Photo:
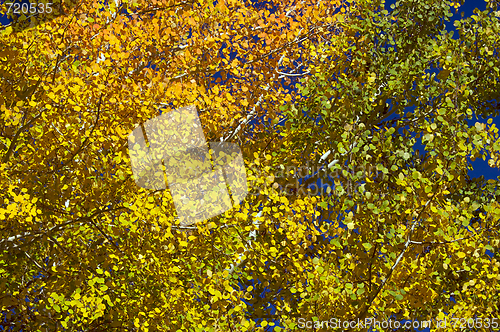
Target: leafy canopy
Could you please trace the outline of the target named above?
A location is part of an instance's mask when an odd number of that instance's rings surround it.
[[[498,12],[491,9],[455,23],[459,34],[455,40],[444,24],[458,3],[447,1],[400,1],[388,12],[380,2],[295,1],[262,4],[231,0],[214,2],[133,1],[67,3],[68,13],[29,27],[14,24],[0,31],[1,110],[0,117],[0,256],[0,303],[5,322],[18,330],[92,330],[123,328],[132,331],[215,331],[300,330],[296,318],[325,321],[333,317],[345,320],[368,317],[424,320],[451,317],[494,317],[498,310],[498,221],[500,216],[497,181],[468,178],[471,159],[483,158],[493,167],[500,166],[498,128],[488,118],[497,115],[499,30]],[[162,112],[188,105],[197,106],[207,141],[236,141],[244,152],[251,194],[236,208],[200,224],[184,227],[179,224],[169,191],[152,191],[136,187],[132,176],[126,138],[133,129]],[[306,192],[319,182],[326,185],[324,191]]]

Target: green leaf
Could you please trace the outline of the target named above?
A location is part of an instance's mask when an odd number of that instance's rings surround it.
[[[335,239],[330,240],[330,244],[334,245],[336,247],[340,248],[342,247],[338,239],[335,238]]]

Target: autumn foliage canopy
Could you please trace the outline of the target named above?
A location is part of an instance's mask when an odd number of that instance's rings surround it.
[[[0,28],[0,321],[14,331],[113,331],[261,331],[302,330],[297,320],[316,321],[365,319],[436,320],[447,317],[482,318],[499,317],[499,181],[469,177],[472,160],[483,159],[493,168],[500,167],[500,135],[491,118],[498,114],[499,80],[500,13],[494,6],[455,22],[455,36],[444,25],[461,3],[441,0],[401,1],[388,9],[379,1],[304,0],[259,2],[232,0],[207,1],[135,0],[84,1],[53,3],[59,14],[48,20],[42,12],[32,17],[15,17],[12,24]],[[238,206],[220,215],[190,226],[180,224],[170,191],[144,189],[135,184],[126,137],[136,128],[162,113],[192,105],[196,107],[207,141],[232,142],[240,146],[246,166],[249,193]],[[2,4],[2,13],[8,13],[9,5]]]

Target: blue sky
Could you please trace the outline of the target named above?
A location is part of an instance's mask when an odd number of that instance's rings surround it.
[[[498,176],[500,176],[500,170],[496,168],[491,168],[487,163],[487,159],[485,162],[481,159],[476,159],[471,165],[475,168],[469,172],[470,177],[478,177],[484,175],[486,179],[497,179]],[[456,31],[453,25],[453,21],[461,18],[461,12],[464,12],[464,17],[469,17],[473,15],[473,11],[476,7],[480,10],[486,10],[486,3],[484,0],[480,1],[475,1],[467,0],[464,5],[459,8],[458,12],[451,18],[451,22],[446,25],[449,30],[454,30]],[[497,127],[500,127],[500,117],[494,117],[493,120]],[[469,125],[473,126],[477,120],[473,119],[474,120],[469,120]],[[486,122],[487,119],[479,119],[480,122]]]
[[[454,38],[458,37],[457,31],[453,23],[456,20],[460,20],[462,11],[464,14],[464,18],[472,16],[475,8],[477,8],[480,10],[486,10],[486,2],[482,0],[477,1],[467,0],[458,10],[451,18],[450,21],[446,24],[449,31],[455,31]],[[487,159],[485,162],[481,159],[477,159],[471,163],[474,169],[468,173],[471,178],[479,177],[483,174],[486,179],[497,179],[498,176],[500,176],[500,170],[496,168],[492,168],[488,166]],[[488,120],[479,118],[476,120],[474,117],[472,120],[468,120],[469,126],[474,126],[475,122],[485,122]],[[494,117],[493,120],[497,127],[500,127],[500,117]],[[390,5],[397,1],[392,0],[386,1],[386,8],[390,9]]]

